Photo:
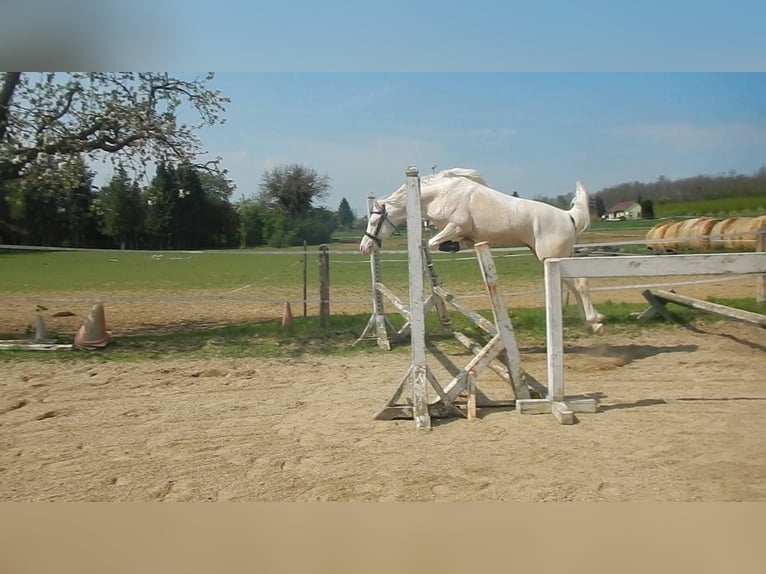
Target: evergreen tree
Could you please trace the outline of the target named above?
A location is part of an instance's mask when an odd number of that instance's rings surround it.
[[[207,246],[206,239],[209,230],[207,226],[209,220],[205,216],[205,197],[198,171],[187,163],[177,169],[178,193],[174,215],[174,232],[177,248],[196,249]]]
[[[352,229],[355,219],[355,215],[348,202],[344,196],[340,202],[337,213],[337,219],[339,227],[345,229]]]
[[[172,165],[162,162],[157,165],[156,173],[149,188],[146,201],[147,205],[147,230],[152,239],[153,244],[159,248],[172,248],[174,244],[175,219],[176,207],[178,202],[179,188],[176,171]]]
[[[606,206],[604,200],[600,194],[595,196],[595,208],[596,214],[599,219],[603,217],[606,213]]]
[[[140,239],[144,229],[145,208],[142,201],[141,190],[137,182],[131,182],[124,168],[120,167],[108,184],[101,188],[98,199],[98,205],[101,218],[101,225],[102,231],[119,245],[120,249],[133,248],[138,248]]]
[[[640,202],[641,210],[641,219],[655,219],[653,203],[651,199],[647,199]]]

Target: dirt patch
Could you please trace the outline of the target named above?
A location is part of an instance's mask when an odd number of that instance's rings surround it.
[[[762,432],[766,399],[766,330],[722,321],[695,330],[673,326],[629,337],[585,338],[567,347],[565,359],[567,394],[599,397],[602,406],[597,414],[581,415],[577,425],[562,427],[549,415],[520,415],[513,410],[482,411],[480,421],[439,420],[431,431],[416,431],[412,421],[374,421],[373,416],[392,395],[410,360],[406,352],[367,352],[344,358],[305,357],[294,361],[242,359],[188,360],[181,358],[128,363],[39,364],[32,362],[4,362],[0,379],[0,501],[267,501],[362,500],[372,501],[545,500],[615,500],[766,501],[766,435]],[[536,380],[546,381],[544,348],[521,348],[523,366]],[[491,372],[478,380],[482,389],[493,397],[509,398],[509,392]],[[464,365],[469,357],[457,356],[454,362]],[[445,374],[433,367],[441,381]]]

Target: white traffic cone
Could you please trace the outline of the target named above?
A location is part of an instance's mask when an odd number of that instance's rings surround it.
[[[49,335],[42,316],[41,314],[37,314],[36,319],[35,341],[41,342],[49,340]]]
[[[107,345],[111,338],[111,332],[106,329],[104,308],[103,303],[98,302],[91,310],[88,316],[76,334],[74,341],[74,346],[78,348],[89,349],[103,348]]]
[[[293,317],[290,305],[288,301],[284,305],[283,314],[281,323],[282,327],[288,327],[292,323]]]

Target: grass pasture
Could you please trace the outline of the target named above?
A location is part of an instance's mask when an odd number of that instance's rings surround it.
[[[706,216],[721,218],[741,216],[755,216],[766,214],[766,195],[754,195],[750,196],[729,197],[717,199],[677,202],[665,201],[655,202],[655,214],[659,217],[673,217]]]
[[[44,304],[48,329],[68,343],[93,300],[104,300],[110,325],[120,337],[100,356],[125,359],[174,352],[292,356],[303,353],[347,353],[367,322],[371,308],[369,259],[357,253],[359,234],[346,233],[330,245],[331,329],[323,330],[318,327],[318,304],[312,303],[318,292],[318,246],[308,247],[306,263],[306,318],[302,314],[304,262],[303,248],[279,250],[263,249],[210,252],[32,251],[0,250],[0,301],[6,311],[0,319],[0,338],[17,338],[30,333],[36,305]],[[536,343],[544,341],[544,311],[542,307],[542,266],[526,249],[512,250],[495,249],[494,256],[500,285],[504,288],[512,319],[522,339]],[[472,252],[449,254],[436,252],[431,254],[441,283],[467,306],[482,311],[487,300],[466,298],[485,295],[478,265]],[[406,234],[391,237],[384,246],[382,257],[383,282],[406,301],[408,286]],[[609,332],[630,332],[642,329],[631,316],[647,306],[639,296],[626,301],[619,292],[600,299],[597,307],[608,316]],[[641,240],[656,221],[624,221],[620,222],[595,222],[581,243],[606,243]],[[582,335],[574,303],[569,304],[565,320],[566,336],[571,339]],[[295,322],[285,330],[279,324],[284,301],[291,301]],[[79,315],[68,323],[49,319],[52,312],[75,309]],[[752,299],[734,298],[735,306],[758,312]],[[645,254],[649,251],[641,244],[621,247],[621,252]],[[473,327],[457,315],[455,327],[470,333]],[[507,292],[522,293],[526,290],[537,295],[508,299]],[[386,304],[392,323],[399,325],[400,317]],[[434,317],[429,318],[429,333],[439,331]],[[680,316],[691,318],[694,313],[679,309]],[[22,356],[14,352],[3,357]]]

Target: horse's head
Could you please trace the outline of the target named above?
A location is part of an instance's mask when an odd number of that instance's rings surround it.
[[[394,224],[390,220],[385,203],[374,200],[369,216],[367,228],[359,246],[360,252],[365,255],[369,254],[373,248],[380,248],[383,240],[391,235],[395,229]]]

